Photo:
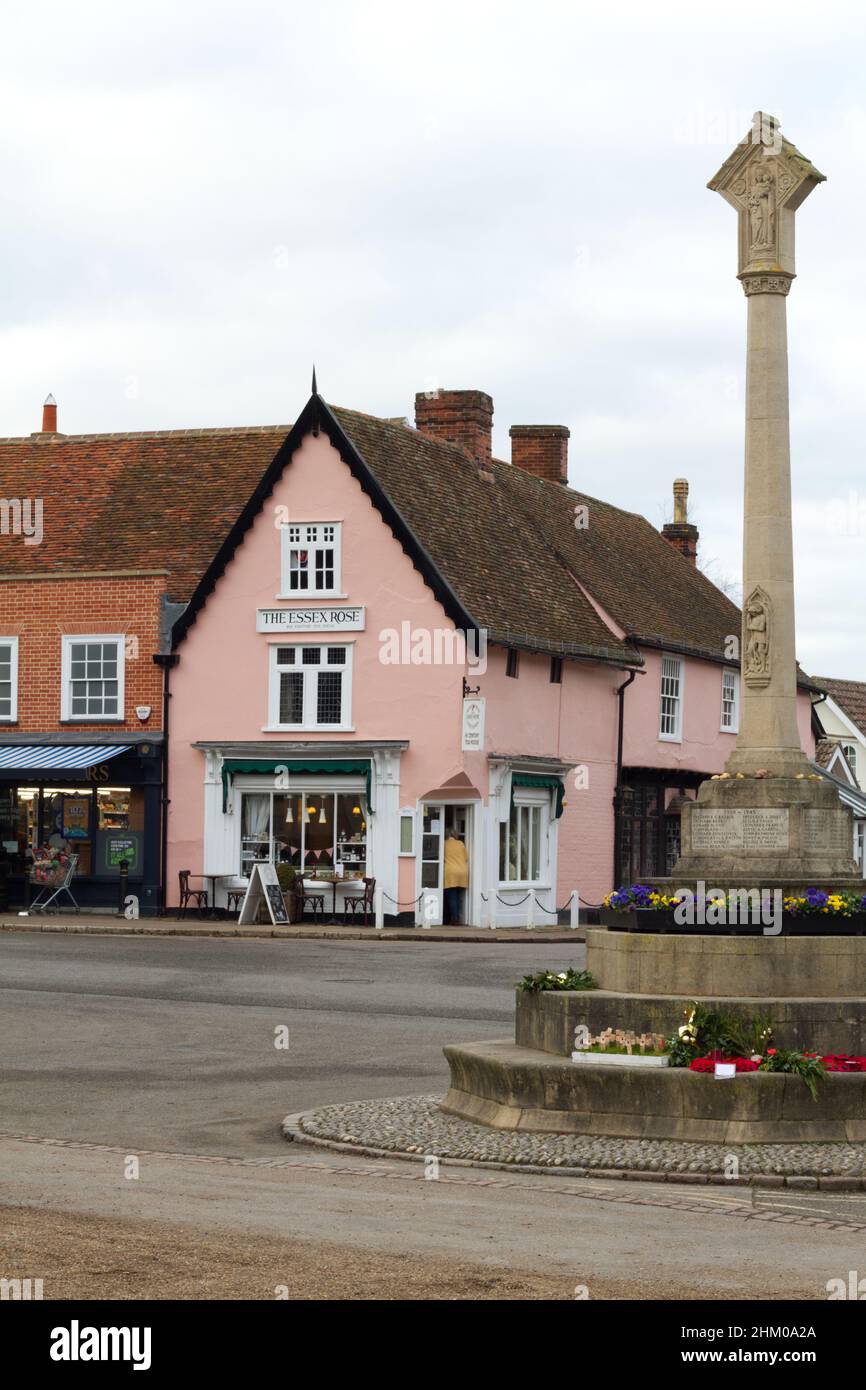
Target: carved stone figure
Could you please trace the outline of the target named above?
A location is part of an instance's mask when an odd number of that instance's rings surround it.
[[[747,601],[745,610],[746,646],[744,666],[746,678],[755,677],[768,678],[770,673],[770,625],[769,600],[761,590],[755,590]]]
[[[749,197],[750,245],[753,251],[772,247],[775,239],[775,181],[771,170],[766,165],[758,165],[753,174],[752,187]]]

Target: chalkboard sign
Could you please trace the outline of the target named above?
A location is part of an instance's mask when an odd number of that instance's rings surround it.
[[[253,863],[249,885],[242,905],[238,920],[239,925],[250,925],[255,922],[260,902],[264,901],[273,925],[288,925],[290,921],[275,868],[268,863]]]

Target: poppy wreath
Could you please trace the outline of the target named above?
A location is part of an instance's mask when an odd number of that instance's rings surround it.
[[[720,1055],[713,1057],[704,1057],[693,1060],[689,1065],[690,1070],[700,1073],[713,1073],[717,1062],[718,1061],[735,1064],[737,1073],[753,1072],[758,1070],[759,1064],[749,1058],[737,1057],[724,1057]]]

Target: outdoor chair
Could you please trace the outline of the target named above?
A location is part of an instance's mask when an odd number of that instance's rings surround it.
[[[353,893],[346,893],[344,899],[344,917],[356,918],[359,914],[363,916],[364,925],[368,924],[374,914],[374,899],[376,879],[364,877],[363,881],[364,887],[363,892]]]
[[[323,882],[321,891],[308,889],[305,884],[303,876],[299,874],[296,883],[295,891],[297,906],[298,920],[302,920],[305,911],[309,910],[314,916],[318,915],[324,918],[325,908],[325,898],[326,886]]]
[[[208,890],[194,890],[189,888],[189,882],[191,875],[191,870],[179,871],[180,901],[179,915],[184,917],[191,902],[198,908],[199,913],[202,917],[208,906]],[[202,874],[194,877],[203,878]]]
[[[246,894],[246,889],[227,889],[226,895],[227,899],[227,910],[230,912],[239,912],[241,905]]]

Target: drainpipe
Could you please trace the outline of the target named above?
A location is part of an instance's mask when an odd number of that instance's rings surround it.
[[[161,667],[163,672],[163,711],[162,718],[163,740],[161,804],[160,887],[160,904],[158,915],[165,917],[167,908],[167,852],[168,830],[167,820],[169,803],[168,789],[169,785],[168,769],[169,765],[169,731],[170,669],[178,663],[179,658],[177,654],[156,653],[153,657],[154,663]]]
[[[621,803],[621,787],[624,729],[624,699],[625,691],[639,673],[635,670],[631,670],[626,680],[617,688],[618,712],[617,757],[615,790],[613,799],[614,815],[614,881],[611,887],[615,888],[619,886],[615,881],[620,859],[621,843],[620,815]]]

